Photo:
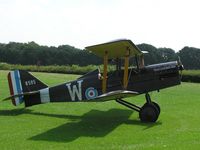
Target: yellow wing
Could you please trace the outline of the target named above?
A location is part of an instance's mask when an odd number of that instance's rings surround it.
[[[92,52],[98,56],[103,57],[104,57],[105,51],[108,53],[108,59],[117,58],[121,58],[125,57],[127,49],[130,51],[130,57],[132,56],[141,55],[143,54],[141,50],[130,40],[126,40],[127,39],[123,40],[119,40],[106,43],[102,44],[95,45],[86,47],[86,49]]]

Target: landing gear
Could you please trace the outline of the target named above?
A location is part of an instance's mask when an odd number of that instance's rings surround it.
[[[146,98],[146,103],[141,107],[138,106],[128,102],[121,99],[118,99],[115,101],[127,107],[139,112],[139,117],[142,123],[143,122],[156,122],[159,116],[160,112],[160,107],[156,102],[152,102],[149,94],[147,92],[145,96]]]
[[[145,104],[144,104],[142,108],[141,108],[139,113],[139,117],[142,122],[156,122],[157,118],[158,120],[159,112],[156,106],[152,103],[147,103]]]
[[[159,105],[155,102],[152,102],[152,103],[157,109],[160,115],[160,110],[161,110]]]
[[[146,102],[145,104],[144,104],[140,110],[139,115],[140,120],[143,122],[156,122],[159,116],[160,112],[160,107],[156,102],[152,102],[149,94],[147,93],[145,94]]]

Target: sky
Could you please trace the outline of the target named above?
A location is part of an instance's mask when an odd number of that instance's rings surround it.
[[[27,42],[34,41],[40,45],[55,46],[63,45],[67,44],[82,49],[87,46],[103,43],[117,39],[130,39],[136,44],[147,43],[155,46],[156,47],[166,47],[171,48],[177,51],[181,49],[185,46],[188,46],[200,48],[200,0],[0,0],[0,43],[17,42]]]

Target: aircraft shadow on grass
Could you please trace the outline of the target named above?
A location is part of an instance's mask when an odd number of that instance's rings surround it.
[[[0,110],[0,115],[7,116],[15,116],[23,114],[30,114],[35,115],[52,117],[63,118],[69,119],[68,122],[55,128],[49,130],[42,133],[29,138],[29,140],[42,141],[66,142],[70,142],[75,140],[80,137],[103,137],[110,133],[112,131],[117,127],[122,124],[140,125],[145,126],[144,130],[152,127],[161,124],[160,122],[154,123],[142,123],[138,120],[131,120],[128,118],[132,115],[133,111],[129,110],[117,109],[111,109],[106,111],[92,110],[88,112],[81,116],[68,115],[52,114],[42,113],[36,112],[32,112],[32,110],[26,109],[17,109],[13,110]]]

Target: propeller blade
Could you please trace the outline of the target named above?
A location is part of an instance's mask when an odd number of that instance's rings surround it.
[[[178,56],[178,63],[179,69],[182,73],[182,70],[184,70],[184,67],[181,60],[180,56]]]

